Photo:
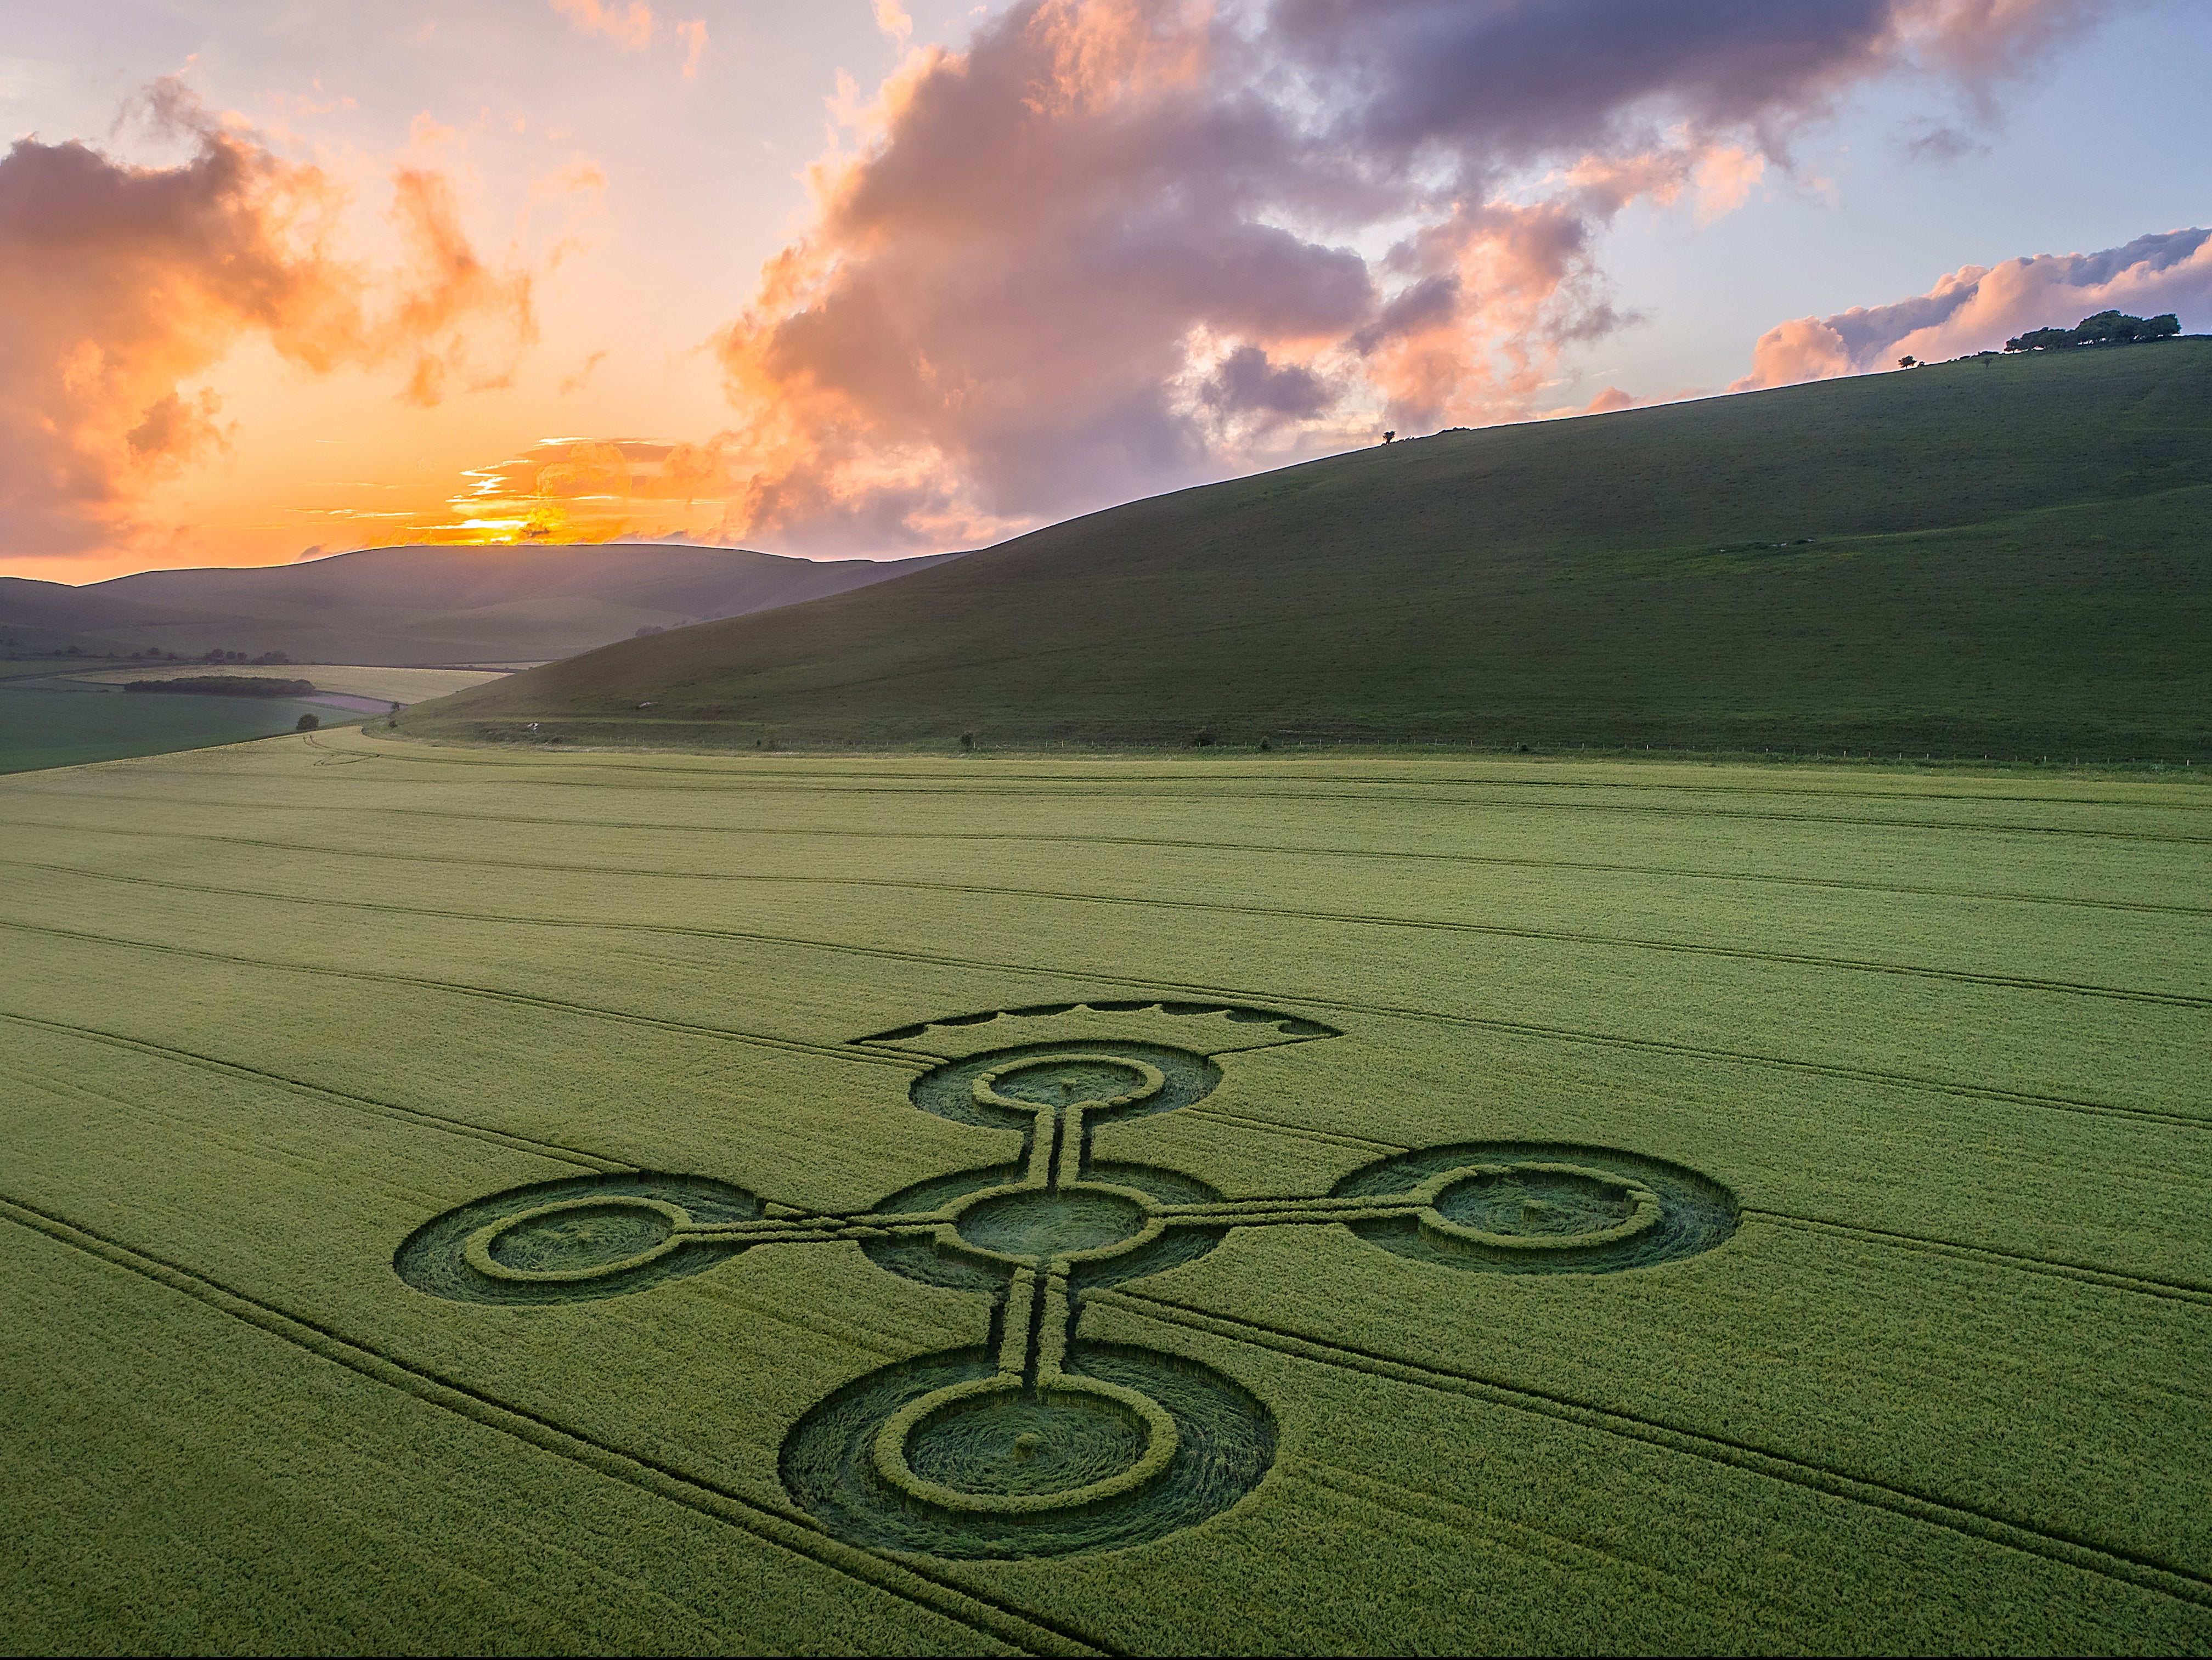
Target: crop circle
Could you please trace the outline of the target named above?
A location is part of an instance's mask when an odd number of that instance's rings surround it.
[[[994,1050],[945,1063],[921,1075],[909,1088],[913,1104],[938,1116],[981,1127],[1028,1131],[1038,1111],[1084,1103],[1086,1124],[1175,1110],[1204,1098],[1218,1086],[1222,1076],[1219,1066],[1206,1055],[1162,1044],[1115,1039],[1109,1054],[1096,1039],[1030,1044]],[[1154,1071],[1161,1077],[1158,1085],[1146,1089]]]
[[[451,1210],[416,1229],[394,1254],[393,1269],[411,1287],[451,1300],[503,1304],[544,1304],[628,1294],[715,1267],[741,1244],[731,1240],[696,1241],[677,1232],[683,1225],[752,1221],[761,1214],[760,1201],[742,1189],[704,1177],[627,1172],[574,1178],[509,1190]]]
[[[1685,1166],[1620,1151],[1553,1143],[1478,1143],[1420,1149],[1377,1162],[1342,1178],[1332,1191],[1338,1197],[1381,1198],[1404,1195],[1404,1212],[1348,1223],[1357,1235],[1396,1254],[1441,1266],[1503,1273],[1610,1273],[1697,1256],[1723,1243],[1735,1231],[1737,1203],[1725,1187]]]
[[[1428,1201],[1417,1218],[1424,1233],[1449,1243],[1465,1243],[1510,1250],[1586,1250],[1625,1241],[1658,1224],[1663,1207],[1655,1192],[1641,1183],[1615,1173],[1555,1163],[1478,1165],[1445,1172],[1415,1189],[1414,1198]]]
[[[984,1349],[957,1351],[896,1363],[848,1384],[811,1408],[785,1439],[780,1462],[786,1488],[833,1534],[868,1548],[952,1559],[1036,1559],[1130,1548],[1196,1524],[1236,1505],[1259,1485],[1275,1458],[1273,1418],[1255,1396],[1216,1370],[1154,1351],[1085,1342],[1055,1383],[1067,1395],[1109,1385],[1152,1404],[1172,1426],[1173,1443],[1157,1473],[1137,1468],[1158,1455],[1164,1439],[1155,1428],[1143,1435],[1097,1393],[1082,1407],[1048,1397],[1031,1408],[997,1402],[1028,1399],[1002,1380]],[[918,1404],[902,1446],[915,1483],[889,1481],[877,1455],[888,1426]],[[970,1400],[992,1402],[972,1418],[941,1408]],[[1065,1450],[1048,1452],[1047,1436],[1067,1437]],[[1047,1460],[1033,1476],[1019,1466]],[[945,1490],[960,1497],[958,1505],[941,1503]],[[1023,1436],[1036,1435],[1024,1459]]]
[[[470,1236],[464,1244],[464,1258],[471,1268],[486,1277],[521,1284],[573,1283],[620,1274],[650,1263],[684,1243],[677,1231],[691,1219],[683,1208],[644,1196],[626,1195],[612,1197],[587,1196],[556,1201],[490,1222]]]
[[[1029,1516],[1091,1508],[1137,1491],[1161,1476],[1171,1462],[1179,1440],[1171,1414],[1144,1395],[1103,1381],[1066,1375],[1028,1387],[1018,1376],[1001,1375],[945,1387],[915,1399],[885,1422],[874,1438],[871,1450],[878,1476],[912,1499],[939,1510],[964,1514]]]
[[[1054,1190],[1025,1189],[985,1195],[959,1213],[955,1227],[963,1241],[980,1250],[1024,1260],[1048,1259],[1107,1250],[1139,1236],[1152,1223],[1152,1211],[1135,1195],[1092,1183]]]
[[[974,1077],[969,1093],[978,1104],[990,1107],[1028,1109],[1042,1106],[1059,1109],[1079,1104],[1091,1109],[1109,1111],[1133,1105],[1158,1093],[1166,1083],[1163,1070],[1142,1060],[1093,1052],[1030,1056],[993,1067]]]

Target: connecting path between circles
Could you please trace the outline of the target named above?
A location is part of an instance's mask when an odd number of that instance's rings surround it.
[[[835,1534],[866,1546],[947,1558],[1054,1556],[1136,1545],[1200,1523],[1252,1495],[1275,1461],[1276,1422],[1266,1403],[1230,1377],[1185,1357],[1083,1336],[1084,1294],[1142,1279],[1203,1257],[1234,1228],[1330,1225],[1438,1269],[1540,1274],[1627,1272],[1713,1249],[1735,1231],[1735,1197],[1694,1171],[1619,1150],[1521,1142],[1459,1143],[1398,1153],[1346,1175],[1328,1195],[1230,1199],[1188,1173],[1094,1158],[1092,1135],[1100,1124],[1182,1109],[1208,1097],[1223,1078],[1218,1060],[1198,1050],[1114,1035],[1115,1014],[1079,1006],[1096,1035],[990,1050],[937,1065],[912,1083],[911,1104],[941,1118],[1023,1135],[1019,1158],[933,1177],[848,1213],[800,1213],[711,1177],[624,1171],[541,1183],[490,1196],[426,1222],[398,1248],[394,1268],[416,1289],[459,1302],[525,1307],[633,1294],[711,1268],[756,1245],[854,1243],[886,1272],[990,1299],[985,1345],[900,1360],[847,1383],[812,1406],[785,1435],[779,1467],[790,1493]],[[1293,1043],[1339,1033],[1285,1018]],[[1224,1011],[1233,1019],[1267,1018],[1268,1011]]]

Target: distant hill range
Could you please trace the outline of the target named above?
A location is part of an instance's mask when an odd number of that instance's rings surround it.
[[[1441,434],[1130,504],[1038,532],[899,582],[617,645],[416,708],[402,729],[486,738],[518,737],[529,720],[566,739],[700,746],[977,744],[1346,739],[2040,756],[2212,757],[2212,342],[2193,337],[2100,350],[1972,361],[1592,417]]]
[[[0,579],[0,636],[27,647],[68,646],[137,651],[150,647],[192,659],[215,649],[284,654],[295,661],[420,665],[526,661],[562,657],[652,629],[667,629],[787,605],[907,575],[952,555],[884,562],[815,561],[688,544],[613,544],[468,547],[414,545],[368,550],[289,566],[185,569],[144,573],[78,587],[27,579]]]

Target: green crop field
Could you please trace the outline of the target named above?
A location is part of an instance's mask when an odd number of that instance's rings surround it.
[[[320,721],[345,720],[344,713],[303,702],[180,695],[131,696],[111,689],[70,684],[52,678],[70,672],[67,659],[51,663],[9,663],[0,680],[0,773],[76,765],[209,745],[221,745],[292,729],[301,713],[314,713]],[[142,667],[130,678],[143,678],[151,672]]]
[[[347,731],[0,780],[0,1426],[10,1514],[0,1616],[9,1650],[801,1650],[969,1651],[2211,1651],[2212,1104],[2212,796],[2191,781],[1409,759],[739,759],[449,750]]]

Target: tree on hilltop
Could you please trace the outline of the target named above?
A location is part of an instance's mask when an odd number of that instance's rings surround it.
[[[2046,350],[2066,347],[2133,343],[2175,337],[2181,331],[2177,314],[2169,313],[2148,319],[2135,317],[2112,308],[2084,319],[2073,329],[2047,327],[2031,331],[2006,342],[2006,352]]]

